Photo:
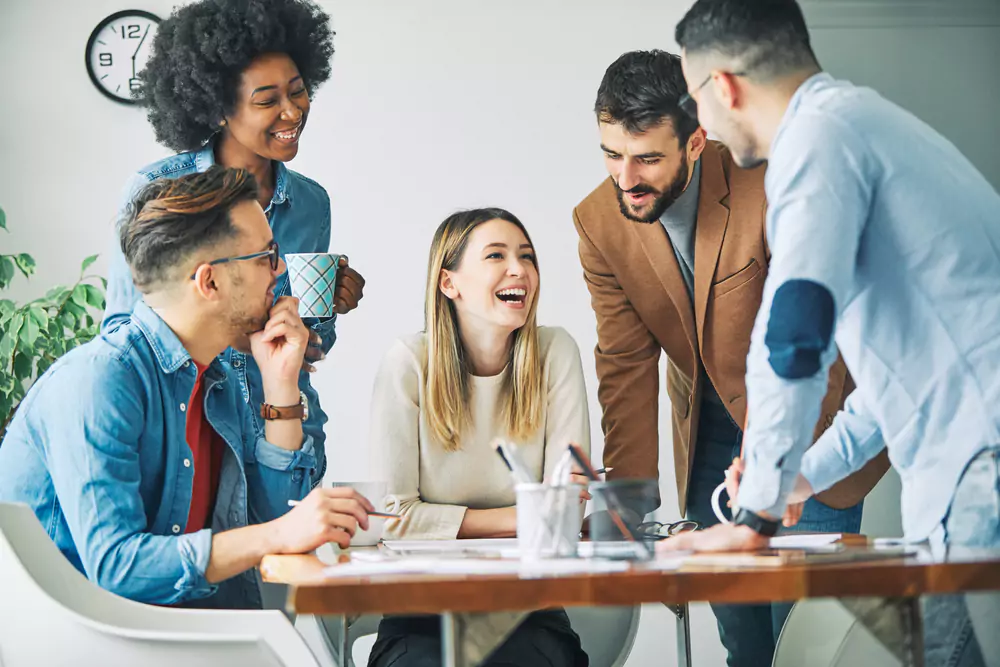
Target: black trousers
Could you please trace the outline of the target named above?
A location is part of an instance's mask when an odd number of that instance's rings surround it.
[[[565,611],[561,609],[532,612],[489,657],[481,667],[588,667],[590,661],[581,646],[579,637],[572,629]],[[385,616],[380,623],[377,638],[369,658],[368,667],[440,667],[442,658],[441,633],[441,618],[437,615]]]

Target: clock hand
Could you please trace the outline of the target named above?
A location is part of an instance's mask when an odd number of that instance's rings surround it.
[[[148,23],[146,29],[136,49],[131,57],[132,63],[132,70],[133,78],[136,78],[135,65],[136,56],[144,41],[147,35],[150,26]]]

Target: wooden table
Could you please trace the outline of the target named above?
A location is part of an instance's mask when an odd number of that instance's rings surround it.
[[[442,613],[445,665],[464,664],[456,648],[456,614],[552,607],[622,605],[661,602],[678,612],[678,652],[681,665],[690,665],[690,638],[686,607],[688,602],[757,603],[828,597],[878,599],[878,605],[845,606],[861,618],[877,606],[878,614],[897,613],[902,625],[902,647],[894,647],[908,665],[923,665],[922,634],[918,598],[923,595],[1000,589],[1000,552],[968,552],[936,561],[925,549],[918,554],[896,557],[844,562],[820,562],[825,557],[789,551],[768,559],[762,556],[752,564],[739,562],[749,556],[740,554],[694,556],[679,569],[655,569],[655,564],[636,562],[623,572],[534,577],[512,575],[455,576],[402,574],[365,577],[325,577],[324,570],[330,566],[313,555],[274,555],[265,557],[260,568],[265,581],[290,584],[289,606],[294,612],[323,615]],[[864,547],[847,547],[843,551],[869,557],[875,549]],[[340,561],[347,562],[351,556],[343,554]]]

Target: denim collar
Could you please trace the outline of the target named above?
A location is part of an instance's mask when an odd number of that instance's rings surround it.
[[[141,300],[136,304],[130,320],[139,328],[155,355],[162,371],[166,374],[171,374],[183,367],[191,360],[191,356],[173,331],[145,301]],[[205,376],[214,379],[220,379],[225,375],[217,358],[211,362]]]
[[[270,207],[284,204],[287,200],[290,204],[293,197],[292,181],[288,176],[288,170],[284,163],[279,161],[274,161],[275,185]],[[207,171],[209,167],[215,164],[214,154],[215,136],[199,150],[195,152],[195,169],[200,173]]]

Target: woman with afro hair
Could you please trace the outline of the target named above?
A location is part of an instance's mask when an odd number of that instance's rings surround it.
[[[174,178],[208,169],[213,164],[247,169],[256,176],[260,200],[281,253],[328,252],[331,232],[330,200],[326,190],[315,182],[285,167],[295,157],[308,120],[312,93],[330,77],[334,35],[327,15],[308,0],[201,0],[179,8],[160,24],[146,68],[141,72],[141,94],[158,141],[178,153],[140,169],[126,185],[123,210],[142,187],[157,178]],[[326,468],[324,424],[327,420],[309,378],[311,363],[323,358],[335,341],[335,316],[321,321],[306,319],[312,335],[299,385],[308,400],[309,416],[303,428],[313,439],[316,464],[313,485],[321,483]],[[112,252],[103,329],[113,328],[128,318],[140,296],[118,246]],[[237,378],[261,433],[263,425],[256,406],[263,402],[262,379],[252,356],[231,348],[222,355]],[[337,275],[336,311],[342,314],[356,308],[365,280],[348,266],[344,257]],[[274,298],[289,293],[287,274],[278,278]]]

